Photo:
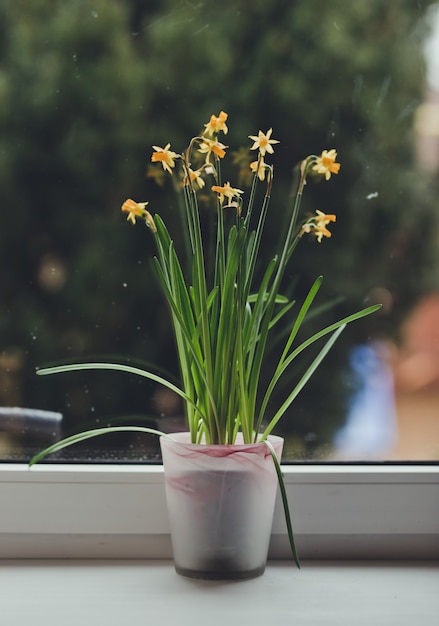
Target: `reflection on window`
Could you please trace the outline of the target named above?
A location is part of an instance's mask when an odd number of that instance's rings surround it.
[[[275,155],[275,191],[267,241],[267,258],[271,253],[291,189],[293,165],[308,153],[335,146],[344,169],[332,186],[314,185],[307,195],[305,210],[333,209],[339,217],[329,246],[303,241],[286,287],[299,301],[319,273],[325,276],[322,300],[333,300],[333,308],[322,313],[330,320],[367,303],[383,302],[382,312],[351,326],[300,396],[278,432],[286,437],[286,458],[302,460],[437,460],[439,389],[438,181],[439,169],[439,2],[424,0],[414,3],[384,3],[380,0],[359,3],[265,0],[182,3],[177,0],[143,3],[136,0],[74,0],[24,4],[10,0],[0,6],[0,192],[2,208],[0,290],[0,458],[21,461],[56,438],[93,426],[129,423],[148,424],[170,431],[185,428],[181,404],[171,393],[148,382],[112,372],[74,373],[41,379],[35,376],[36,366],[116,356],[128,363],[150,363],[178,377],[169,317],[153,275],[151,241],[141,229],[126,229],[118,207],[127,196],[148,197],[169,223],[179,212],[179,200],[168,181],[152,176],[147,161],[151,145],[163,145],[170,139],[181,148],[213,111],[227,110],[234,137],[245,138],[259,129],[273,127],[281,141]],[[68,451],[57,459],[132,461],[157,458],[158,444],[153,438],[125,436],[104,439]],[[62,413],[62,421],[43,422],[39,411]],[[38,410],[34,413],[8,411],[9,406]],[[279,402],[288,390],[279,389]]]

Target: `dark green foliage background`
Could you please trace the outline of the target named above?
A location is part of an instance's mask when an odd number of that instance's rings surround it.
[[[319,245],[309,240],[301,242],[285,291],[294,289],[299,301],[319,273],[325,276],[322,298],[338,302],[325,316],[325,321],[371,302],[378,287],[392,295],[393,307],[350,328],[293,408],[280,430],[295,439],[299,457],[325,447],[344,420],[346,403],[355,386],[345,363],[351,345],[373,337],[396,337],[399,323],[422,294],[437,287],[437,183],[416,167],[413,154],[413,116],[424,95],[426,69],[421,47],[428,30],[428,10],[433,0],[386,2],[379,0],[210,1],[72,0],[3,0],[0,6],[0,202],[3,222],[0,231],[0,352],[16,356],[20,365],[14,389],[0,388],[0,405],[18,397],[21,404],[60,410],[65,413],[66,433],[97,423],[105,424],[122,414],[156,418],[151,385],[119,374],[74,374],[37,380],[35,366],[114,355],[126,362],[149,362],[178,376],[168,316],[152,272],[153,240],[144,228],[125,225],[119,206],[126,197],[149,201],[153,212],[160,212],[179,241],[178,200],[169,181],[163,190],[145,176],[152,144],[163,145],[169,141],[178,152],[212,115],[223,109],[229,113],[229,149],[250,145],[247,136],[273,126],[273,137],[281,140],[274,156],[275,184],[267,235],[266,260],[272,254],[279,231],[285,227],[294,164],[307,155],[335,146],[342,164],[340,175],[327,184],[309,183],[303,209],[338,213],[332,239]],[[40,269],[55,260],[66,276],[56,288],[46,287]],[[308,327],[323,325],[317,318]]]

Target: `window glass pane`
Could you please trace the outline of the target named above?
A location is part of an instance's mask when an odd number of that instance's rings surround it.
[[[169,431],[185,428],[180,399],[153,383],[122,372],[84,372],[37,378],[35,369],[45,365],[92,360],[108,360],[150,367],[179,379],[170,317],[153,272],[154,242],[144,227],[127,225],[119,207],[126,198],[149,201],[152,211],[160,213],[181,245],[178,213],[182,206],[169,177],[157,176],[150,163],[151,146],[170,143],[180,152],[214,112],[228,111],[230,153],[251,146],[248,136],[271,127],[279,143],[271,159],[275,173],[263,255],[265,263],[271,258],[289,206],[294,165],[309,154],[335,147],[342,167],[328,184],[309,182],[302,211],[337,213],[331,238],[319,243],[310,237],[300,242],[285,285],[285,293],[301,302],[318,274],[325,276],[317,304],[332,303],[307,323],[307,334],[370,303],[382,302],[382,311],[349,326],[276,429],[286,437],[286,460],[437,460],[439,455],[439,294],[438,231],[439,117],[439,2],[431,0],[393,2],[329,0],[260,1],[230,0],[203,2],[116,0],[2,1],[0,8],[0,193],[2,212],[0,239],[0,458],[21,461],[60,437],[88,428],[117,424],[146,425]],[[101,438],[59,454],[56,459],[100,461],[158,459],[158,444],[154,437],[128,434]],[[296,383],[299,370],[294,368],[275,392],[270,410],[274,413]],[[226,171],[235,185],[249,191],[235,169]],[[276,344],[273,338],[273,355],[266,360],[266,377],[275,364]],[[10,411],[13,406],[37,411]]]

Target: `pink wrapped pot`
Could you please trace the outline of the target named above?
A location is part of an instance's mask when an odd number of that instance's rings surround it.
[[[240,435],[234,445],[210,445],[190,443],[190,433],[177,433],[160,439],[164,466],[166,491],[175,568],[178,573],[186,576],[209,579],[247,579],[263,574],[266,564],[277,489],[277,474],[268,446],[264,443],[244,444]],[[270,435],[269,439],[280,461],[283,445],[283,438]]]

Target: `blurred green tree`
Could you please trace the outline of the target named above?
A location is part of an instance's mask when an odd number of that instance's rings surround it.
[[[300,299],[318,273],[325,273],[324,296],[335,300],[334,316],[384,294],[389,305],[382,314],[351,328],[292,410],[288,430],[319,448],[344,420],[346,400],[356,385],[347,374],[346,356],[351,346],[373,336],[393,336],[406,312],[424,292],[436,287],[437,225],[434,182],[416,166],[413,154],[413,115],[423,96],[426,69],[421,47],[428,31],[427,10],[435,0],[346,2],[213,0],[201,2],[120,0],[3,0],[0,6],[0,196],[4,218],[0,234],[0,351],[20,354],[23,375],[22,402],[65,411],[69,428],[83,428],[78,420],[96,404],[96,412],[107,417],[126,412],[153,414],[152,391],[142,383],[97,376],[92,394],[80,376],[35,381],[34,368],[38,365],[112,353],[152,362],[175,373],[172,336],[149,262],[153,252],[148,233],[125,227],[118,208],[126,196],[149,202],[169,223],[180,206],[169,181],[163,190],[145,176],[150,145],[169,142],[178,151],[212,114],[222,109],[229,113],[230,151],[249,144],[246,136],[273,126],[273,135],[281,141],[274,156],[275,180],[267,245],[267,258],[284,223],[295,163],[309,154],[336,147],[343,168],[331,185],[309,185],[305,209],[338,213],[332,241],[321,244],[303,240],[290,281]],[[6,405],[9,396],[0,390],[0,401]]]

